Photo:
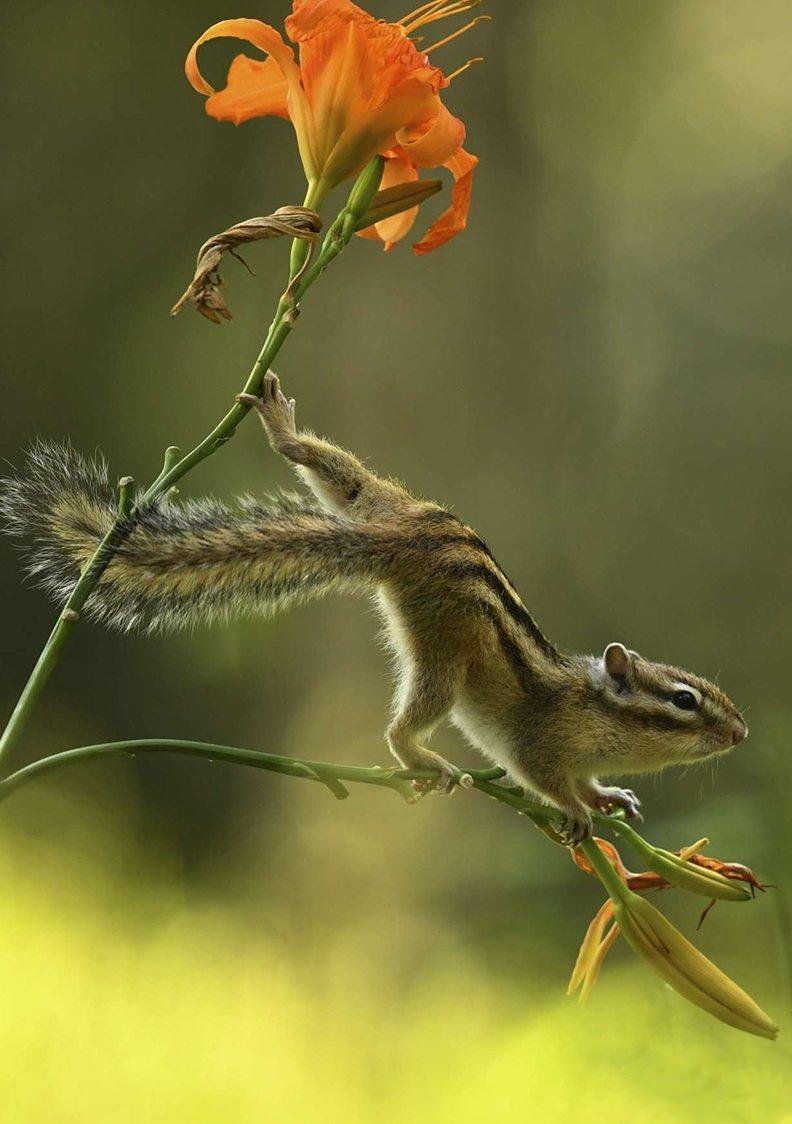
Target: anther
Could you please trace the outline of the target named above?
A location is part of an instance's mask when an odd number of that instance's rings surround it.
[[[491,16],[487,15],[482,15],[470,21],[465,25],[428,47],[424,49],[424,53],[428,54],[433,51],[448,44],[482,22],[487,22],[491,20]]]
[[[446,76],[446,79],[449,83],[473,66],[485,61],[483,56],[471,58],[464,64]]]

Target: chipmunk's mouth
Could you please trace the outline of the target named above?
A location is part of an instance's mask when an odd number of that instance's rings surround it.
[[[748,727],[741,718],[736,718],[727,726],[708,735],[706,742],[690,755],[690,760],[695,761],[705,760],[709,758],[726,754],[743,741],[748,736]]]

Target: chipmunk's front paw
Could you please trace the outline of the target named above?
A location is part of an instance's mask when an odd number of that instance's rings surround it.
[[[633,819],[639,821],[643,820],[640,810],[641,804],[640,800],[632,790],[615,787],[607,787],[600,790],[595,797],[594,806],[597,810],[608,814],[618,808],[623,809],[628,819]]]
[[[567,846],[574,848],[592,834],[592,821],[590,816],[582,809],[581,812],[567,813],[559,830],[559,834],[563,843]]]
[[[296,436],[295,400],[286,398],[281,390],[278,376],[272,371],[268,371],[263,380],[260,398],[253,395],[243,393],[236,396],[238,402],[256,409],[260,415],[263,423],[271,439],[275,443]]]

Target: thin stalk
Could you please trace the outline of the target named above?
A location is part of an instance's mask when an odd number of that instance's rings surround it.
[[[623,901],[627,895],[632,895],[620,878],[614,866],[600,848],[593,838],[589,837],[581,842],[578,846],[587,859],[612,901],[617,902]]]
[[[329,191],[329,186],[321,180],[310,182],[304,199],[303,206],[312,210],[319,211]],[[297,275],[307,259],[310,249],[310,243],[301,239],[294,239],[291,250],[290,261],[290,280]]]
[[[238,426],[249,411],[249,407],[237,402],[203,440],[184,457],[174,463],[166,456],[166,465],[130,512],[121,512],[102,540],[83,571],[44,647],[0,739],[0,763],[18,738],[79,619],[81,611],[120,545],[133,530],[138,513],[155,502],[198,464],[213,454],[232,438]],[[254,395],[259,393],[264,376],[292,330],[300,301],[307,290],[351,240],[357,222],[367,210],[379,184],[384,163],[381,157],[375,157],[356,180],[347,203],[329,230],[316,261],[291,290],[302,264],[293,259],[289,287],[280,299],[265,341],[241,392]],[[306,198],[315,202],[323,198],[321,185],[310,187]]]
[[[256,768],[318,782],[337,789],[335,795],[342,795],[337,786],[345,783],[358,783],[393,789],[408,800],[418,799],[410,784],[411,780],[427,780],[437,775],[435,770],[409,770],[396,767],[364,767],[335,764],[303,758],[296,758],[223,745],[178,739],[142,739],[97,744],[64,751],[38,760],[21,768],[0,781],[0,802],[31,781],[59,769],[91,759],[119,758],[153,754],[169,754],[193,756],[212,762],[219,761]],[[474,787],[482,786],[482,791],[497,790],[498,786],[489,783],[503,775],[502,769],[491,768],[469,772]]]
[[[116,549],[132,528],[132,524],[128,518],[121,516],[106,533],[75,586],[46,642],[0,739],[0,760],[16,740],[27,721],[39,696],[80,618],[80,614],[87,600],[110,561]]]
[[[395,767],[360,767],[286,756],[224,745],[179,739],[132,739],[75,748],[42,758],[17,770],[0,781],[0,802],[31,781],[59,769],[91,759],[119,758],[155,754],[187,755],[211,761],[223,761],[319,782],[329,786],[356,783],[391,788],[410,801],[419,799],[409,783],[414,780],[427,780],[438,776],[437,770],[412,770]],[[530,818],[542,829],[563,824],[563,815],[557,809],[526,798],[518,789],[497,782],[505,776],[504,770],[498,767],[459,772],[457,783],[464,790],[472,788]],[[610,866],[595,843],[591,841],[592,863],[596,869],[604,863]],[[612,827],[613,817],[596,815],[599,826]]]

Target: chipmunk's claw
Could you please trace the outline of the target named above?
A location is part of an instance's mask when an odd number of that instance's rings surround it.
[[[260,411],[264,406],[263,400],[251,394],[244,393],[240,393],[235,396],[235,401],[240,404],[256,409]]]
[[[562,842],[566,846],[574,848],[592,834],[592,822],[589,815],[581,813],[566,814],[563,825],[557,830]]]
[[[295,399],[287,399],[281,390],[278,376],[272,371],[268,371],[261,384],[261,397],[243,392],[236,396],[236,402],[254,409],[258,412],[273,445],[277,449],[283,443],[296,436]]]
[[[425,760],[415,761],[412,767],[437,770],[438,776],[425,779],[415,779],[410,782],[414,790],[419,796],[423,796],[435,793],[441,795],[450,795],[460,782],[463,776],[463,772],[439,755],[424,749]]]
[[[416,793],[421,797],[432,794],[445,795],[450,795],[454,790],[456,786],[456,778],[453,773],[449,775],[443,774],[437,778],[422,780],[412,780],[411,784]]]
[[[643,817],[640,811],[641,801],[632,790],[615,787],[603,788],[597,798],[596,805],[599,811],[609,814],[615,809],[622,809],[628,819],[643,823]]]

